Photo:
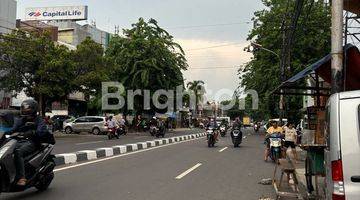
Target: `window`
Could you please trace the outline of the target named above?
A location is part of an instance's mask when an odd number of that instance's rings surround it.
[[[87,122],[85,118],[79,118],[74,121],[76,123],[82,123]]]
[[[92,118],[87,118],[88,122],[102,122],[103,120],[103,118],[90,117]]]

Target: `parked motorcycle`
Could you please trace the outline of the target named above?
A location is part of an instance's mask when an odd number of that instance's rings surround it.
[[[225,137],[227,130],[226,131],[226,126],[225,125],[221,125],[220,128],[220,133],[221,137]]]
[[[212,127],[208,127],[210,128],[207,128],[206,133],[207,131],[207,135],[208,147],[214,147],[216,141],[214,140],[216,140],[215,137],[215,131]]]
[[[238,127],[236,127],[232,129],[231,134],[232,142],[234,146],[234,148],[239,147],[239,146],[242,142],[242,136],[243,138],[242,134],[243,135],[241,131]]]
[[[20,192],[33,187],[40,191],[43,191],[47,189],[51,183],[54,177],[54,173],[53,170],[55,166],[54,157],[51,153],[54,147],[50,144],[41,144],[41,148],[35,152],[25,158],[25,165],[27,182],[25,186],[17,186],[15,176],[16,178],[16,172],[14,164],[14,150],[19,140],[24,139],[21,133],[14,133],[10,136],[5,134],[4,132],[0,132],[0,192]]]
[[[282,137],[281,133],[272,133],[268,138],[270,146],[269,153],[270,158],[275,162],[276,162],[276,164],[281,157],[282,151],[283,135]]]
[[[108,128],[108,139],[110,140],[114,138],[120,139],[119,138],[119,136],[117,132],[116,128]]]

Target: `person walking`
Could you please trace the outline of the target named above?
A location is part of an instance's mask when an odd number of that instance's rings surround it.
[[[284,126],[285,136],[285,140],[284,147],[286,148],[285,153],[289,147],[291,147],[292,153],[296,162],[297,162],[298,158],[296,150],[297,133],[295,128],[293,124],[291,123],[290,122],[288,126]]]

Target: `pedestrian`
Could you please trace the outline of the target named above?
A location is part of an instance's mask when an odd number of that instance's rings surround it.
[[[295,129],[293,124],[291,123],[290,122],[288,126],[284,126],[285,136],[285,141],[284,146],[286,149],[285,153],[290,146],[292,151],[295,161],[299,160],[298,159],[297,152],[296,153],[296,148],[297,134],[296,129]]]

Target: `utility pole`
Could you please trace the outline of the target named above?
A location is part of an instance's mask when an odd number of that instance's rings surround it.
[[[331,92],[332,94],[340,92],[342,90],[343,78],[343,73],[342,75],[343,67],[343,0],[332,0],[332,17],[331,40],[331,57],[332,55],[331,64],[331,72],[332,76],[331,83]]]

